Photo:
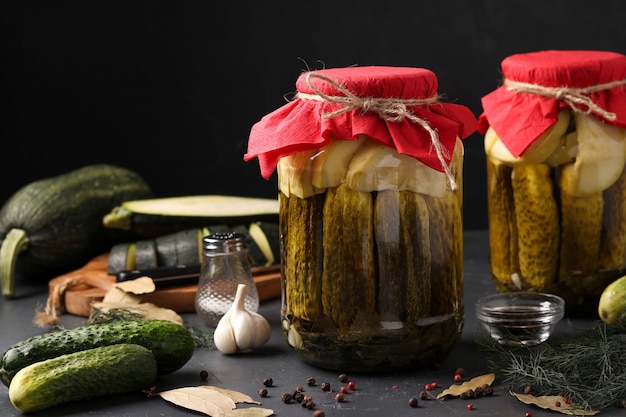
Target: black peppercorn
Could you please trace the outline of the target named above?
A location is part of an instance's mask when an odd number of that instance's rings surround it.
[[[208,373],[206,370],[202,370],[200,373],[200,377],[202,381],[207,380],[209,374]]]
[[[283,403],[287,404],[291,402],[292,400],[292,395],[289,393],[283,393],[281,399]]]
[[[265,378],[263,382],[263,385],[267,387],[271,387],[273,384],[273,379],[271,378]]]
[[[303,394],[300,392],[296,391],[296,392],[292,394],[292,398],[297,402],[300,403],[302,402],[304,398],[304,394]]]
[[[307,378],[306,382],[308,386],[314,386],[316,383],[315,379],[312,377],[308,377],[310,378]]]
[[[324,391],[330,391],[331,387],[330,383],[325,382],[321,384],[321,389]]]
[[[324,411],[320,410],[317,410],[313,413],[313,417],[325,417],[325,415]]]
[[[419,402],[417,397],[412,397],[408,399],[409,406],[414,408],[417,407]]]
[[[338,402],[344,402],[345,400],[345,395],[342,393],[337,393],[335,396],[335,400]]]
[[[427,400],[428,398],[428,393],[425,391],[421,391],[419,395],[420,399],[423,400]]]
[[[261,390],[260,388],[258,392],[259,396],[263,397],[267,397],[268,393],[267,389],[263,388]]]
[[[349,380],[348,379],[347,375],[342,373],[343,374],[340,374],[338,378],[340,382],[345,383]]]

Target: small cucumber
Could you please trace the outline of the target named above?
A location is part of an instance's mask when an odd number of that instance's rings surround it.
[[[157,377],[157,367],[154,355],[145,347],[134,344],[115,344],[63,355],[47,360],[34,363],[20,370],[15,376],[9,388],[9,399],[15,408],[24,413],[28,413],[52,407],[59,404],[116,394],[126,393],[149,388]]]
[[[168,374],[182,367],[192,357],[195,346],[193,338],[187,329],[180,325],[166,320],[124,320],[113,322],[90,324],[71,329],[64,329],[31,337],[8,348],[0,357],[0,378],[7,387],[15,375],[19,370],[31,364],[63,355],[102,346],[124,343],[130,343],[142,345],[152,351],[156,359],[159,374]]]
[[[626,276],[622,276],[611,283],[604,289],[600,297],[598,305],[598,313],[601,320],[606,324],[626,323]]]

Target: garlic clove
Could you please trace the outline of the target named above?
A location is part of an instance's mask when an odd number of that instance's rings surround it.
[[[268,321],[261,315],[245,308],[245,299],[247,292],[247,286],[239,283],[233,304],[219,322],[214,333],[214,342],[218,350],[224,353],[229,354],[251,351],[262,346],[268,341],[271,334],[271,328]]]
[[[230,324],[228,314],[225,314],[220,320],[214,332],[214,343],[217,349],[222,352],[226,354],[230,354],[237,353],[238,349],[234,333]]]

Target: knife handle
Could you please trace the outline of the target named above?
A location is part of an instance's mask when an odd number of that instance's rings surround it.
[[[154,281],[156,287],[197,284],[199,279],[200,271],[200,264],[196,265],[184,265],[168,266],[137,270],[130,270],[120,271],[117,275],[116,282],[122,282],[132,280],[141,277],[146,276],[150,278]]]

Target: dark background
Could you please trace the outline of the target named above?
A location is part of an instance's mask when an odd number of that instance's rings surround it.
[[[480,98],[500,84],[500,61],[510,54],[549,49],[599,49],[626,53],[626,2],[619,0],[545,0],[339,1],[275,1],[257,2],[196,0],[192,1],[3,1],[0,12],[0,147],[0,203],[30,181],[63,173],[87,164],[103,162],[125,166],[139,172],[152,186],[159,197],[199,194],[224,194],[275,197],[277,193],[276,177],[261,179],[257,161],[243,162],[250,127],[267,113],[285,104],[284,96],[293,92],[296,78],[303,70],[358,65],[422,66],[437,73],[440,92],[447,100],[466,105],[477,115],[481,112]],[[477,133],[466,140],[465,187],[465,224],[468,229],[486,228],[485,168],[481,137]]]

